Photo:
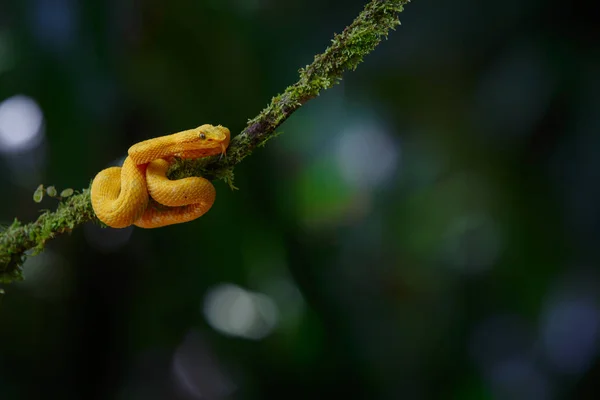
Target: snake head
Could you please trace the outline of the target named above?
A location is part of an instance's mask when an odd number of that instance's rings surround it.
[[[184,158],[198,158],[220,154],[224,154],[230,142],[230,133],[229,129],[220,125],[216,126],[206,124],[199,127],[170,135],[156,138],[137,143],[129,148],[128,154],[137,165],[144,164],[160,158],[166,158],[177,156]]]
[[[192,130],[200,140],[196,149],[193,149],[201,152],[205,150],[210,151],[205,155],[225,154],[225,153],[230,141],[230,133],[229,129],[220,125],[214,126],[206,124]],[[216,150],[220,150],[219,152],[215,152]]]

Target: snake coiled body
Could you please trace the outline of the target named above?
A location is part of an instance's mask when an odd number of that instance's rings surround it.
[[[229,129],[221,126],[203,125],[197,128],[140,142],[131,147],[121,167],[110,167],[99,172],[92,182],[91,193],[92,206],[98,218],[107,225],[114,228],[123,228],[132,225],[144,228],[154,228],[191,221],[205,214],[212,206],[215,200],[216,192],[210,181],[200,177],[191,177],[178,180],[169,180],[166,176],[172,157],[197,158],[220,154],[224,154],[230,139]]]

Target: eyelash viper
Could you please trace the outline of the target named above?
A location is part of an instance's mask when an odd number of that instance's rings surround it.
[[[216,194],[214,186],[206,179],[199,177],[192,177],[176,180],[169,180],[166,176],[172,157],[197,158],[225,153],[230,141],[230,131],[224,127],[205,124],[197,128],[140,142],[130,147],[122,167],[110,167],[99,172],[94,178],[91,188],[91,202],[96,216],[105,224],[114,228],[124,228],[133,224],[142,228],[154,228],[191,221],[205,214],[214,203]]]

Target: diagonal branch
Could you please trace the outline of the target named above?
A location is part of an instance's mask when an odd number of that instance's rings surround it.
[[[233,138],[227,151],[227,157],[192,160],[178,160],[170,167],[169,178],[176,179],[188,176],[204,176],[210,179],[225,179],[232,187],[233,177],[233,167],[239,163],[255,149],[277,135],[276,128],[282,123],[295,111],[308,101],[318,96],[321,91],[331,88],[341,80],[343,72],[355,69],[365,56],[371,52],[390,31],[400,24],[398,14],[410,0],[371,0],[355,20],[340,34],[335,35],[330,46],[321,54],[317,55],[312,63],[299,71],[299,80],[272,99],[269,105],[254,118],[248,121],[248,125],[240,134]],[[70,232],[80,224],[90,221],[100,223],[93,212],[88,188],[60,203],[56,211],[43,213],[36,221],[25,225],[16,220],[8,227],[0,233],[0,284],[22,279],[21,267],[27,257],[42,251],[47,241],[63,233]]]

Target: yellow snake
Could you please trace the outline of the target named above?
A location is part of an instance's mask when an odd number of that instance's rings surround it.
[[[122,167],[110,167],[99,172],[93,180],[91,188],[91,202],[96,216],[107,225],[114,228],[123,228],[132,225],[144,228],[153,228],[191,221],[205,214],[215,202],[216,190],[209,180],[199,177],[192,177],[176,180],[170,180],[165,176],[173,156],[184,158],[198,158],[225,153],[230,140],[230,131],[224,127],[205,124],[197,128],[140,142],[130,147]]]

